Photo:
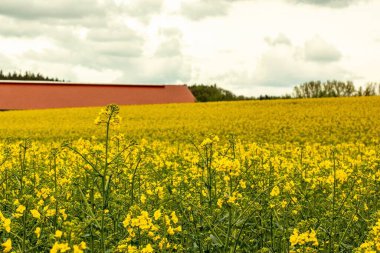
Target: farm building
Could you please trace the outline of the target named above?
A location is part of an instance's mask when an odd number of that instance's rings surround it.
[[[64,108],[73,107],[80,107],[103,106],[112,103],[120,105],[143,104],[185,103],[190,103],[196,100],[186,85],[147,85],[125,84],[101,84],[79,83],[47,82],[5,81],[0,81],[0,110],[28,109]]]

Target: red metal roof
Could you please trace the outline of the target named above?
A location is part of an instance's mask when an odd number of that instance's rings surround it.
[[[120,105],[141,104],[185,103],[190,103],[196,100],[186,85],[147,85],[125,84],[102,84],[80,83],[44,82],[6,81],[0,81],[0,109],[6,110],[11,109],[33,109],[56,108],[79,107],[102,106],[112,103]]]

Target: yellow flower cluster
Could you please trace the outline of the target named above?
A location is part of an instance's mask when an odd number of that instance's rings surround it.
[[[8,238],[3,244],[2,242],[3,249],[4,247],[3,252],[5,253],[10,252],[12,249],[12,243],[11,239]]]
[[[128,236],[122,241],[124,242],[118,246],[118,250],[121,251],[128,249],[128,251],[144,252],[153,252],[153,248],[150,242],[144,248],[139,251],[137,248],[130,244],[135,240],[137,236],[145,235],[153,243],[158,241],[158,249],[168,249],[177,247],[174,243],[172,246],[167,237],[162,235],[172,236],[182,231],[181,225],[177,225],[179,220],[174,210],[168,215],[162,215],[160,208],[154,212],[152,220],[147,211],[142,211],[135,219],[130,212],[123,221],[123,225],[128,232]],[[136,207],[134,208],[137,210],[140,208]],[[155,223],[152,223],[154,219]]]
[[[68,243],[63,243],[55,242],[53,246],[50,250],[50,253],[59,253],[68,252],[72,249],[71,248]],[[70,252],[77,253],[81,253],[85,252],[85,249],[87,249],[87,246],[85,242],[81,242],[81,243],[77,245],[73,245],[73,250]]]
[[[355,252],[359,253],[375,253],[380,252],[380,220],[379,218],[369,233],[368,239],[363,243],[360,246]]]
[[[311,231],[307,231],[303,233],[299,233],[299,230],[294,228],[293,233],[290,237],[290,242],[292,247],[293,246],[309,244],[313,246],[318,246],[318,241],[316,235],[316,233],[312,228]]]
[[[11,231],[11,219],[7,218],[6,219],[0,210],[0,220],[4,229],[7,233],[10,233]]]

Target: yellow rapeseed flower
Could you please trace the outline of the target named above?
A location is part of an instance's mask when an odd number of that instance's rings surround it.
[[[224,201],[222,200],[224,199],[219,198],[217,202],[217,205],[220,209],[222,206]]]
[[[154,214],[154,219],[157,220],[161,217],[161,212],[159,209],[155,211]]]
[[[147,199],[145,194],[142,194],[140,198],[142,204],[143,202],[143,205],[146,201],[146,199]]]
[[[50,248],[50,253],[63,253],[69,251],[71,249],[68,244],[69,243],[61,243],[55,242],[55,243],[51,249]]]
[[[84,251],[87,247],[86,243],[82,241],[79,245],[74,245],[73,248],[73,253],[83,253]]]
[[[26,208],[24,205],[19,205],[17,209],[16,210],[17,213],[23,214]]]
[[[154,252],[154,250],[151,244],[147,244],[141,251],[141,253],[150,253]]]
[[[275,197],[279,195],[280,194],[280,190],[278,186],[274,186],[270,193],[270,196]]]
[[[39,219],[40,219],[41,215],[38,210],[34,209],[29,211],[31,212],[31,213],[34,218]]]
[[[58,230],[57,229],[54,236],[57,238],[61,238],[63,233],[62,231]]]
[[[41,234],[41,228],[39,227],[37,227],[34,232],[36,234],[37,238],[39,238]]]
[[[174,210],[171,214],[171,220],[172,220],[174,224],[178,223],[178,216],[177,218],[176,214]]]
[[[174,230],[170,225],[167,229],[167,233],[170,235],[174,235]]]
[[[4,252],[6,253],[11,251],[12,249],[12,242],[10,238],[8,238],[3,244],[2,242],[3,249],[4,247],[3,252]]]

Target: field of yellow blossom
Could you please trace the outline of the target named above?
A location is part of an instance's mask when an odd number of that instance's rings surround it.
[[[263,101],[136,106],[95,108],[0,112],[0,240],[3,252],[250,252],[380,252],[380,97],[354,98]]]

